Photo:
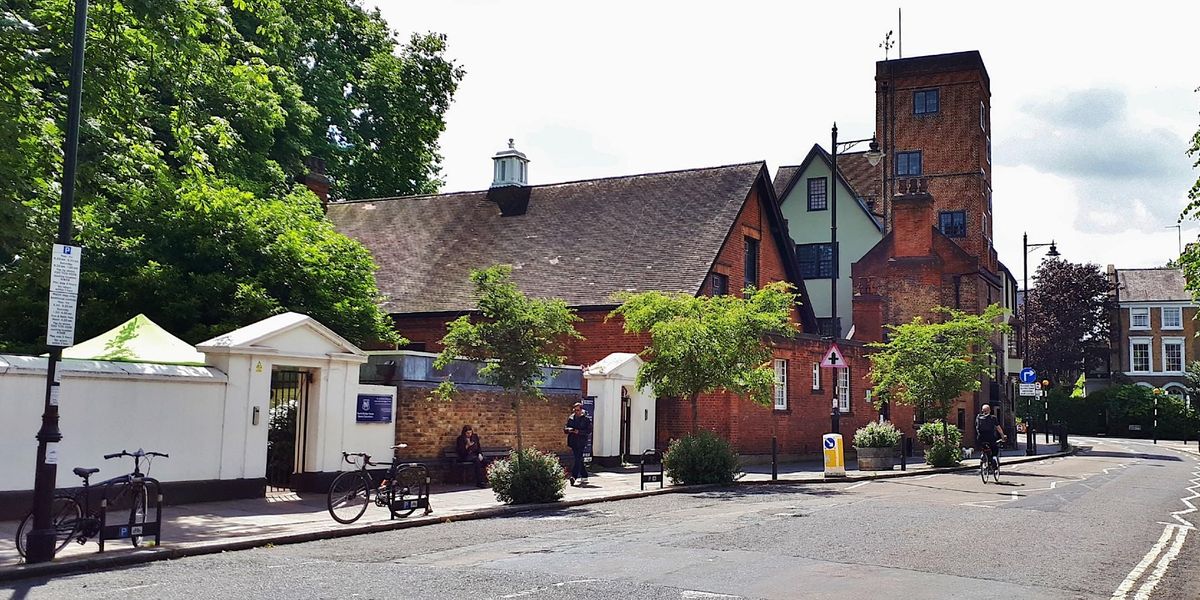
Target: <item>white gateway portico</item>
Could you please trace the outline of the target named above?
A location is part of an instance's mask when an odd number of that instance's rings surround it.
[[[651,389],[636,389],[635,382],[638,370],[644,361],[634,353],[613,353],[584,370],[588,394],[595,397],[595,405],[593,417],[593,460],[605,465],[619,464],[623,457],[636,457],[646,450],[655,448],[656,406],[656,397]]]

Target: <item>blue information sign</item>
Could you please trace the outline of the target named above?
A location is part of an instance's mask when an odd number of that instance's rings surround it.
[[[1036,373],[1034,369],[1026,367],[1020,371],[1019,378],[1020,383],[1031,384],[1036,382]]]
[[[392,397],[388,395],[361,394],[357,395],[356,422],[387,423],[392,423]]]

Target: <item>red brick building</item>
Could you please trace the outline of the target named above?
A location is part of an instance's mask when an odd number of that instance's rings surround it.
[[[887,156],[878,170],[864,169],[855,156],[849,162],[851,179],[867,194],[883,192],[881,202],[886,225],[885,237],[851,267],[855,288],[854,320],[861,340],[883,340],[883,325],[904,323],[916,316],[931,317],[934,306],[945,306],[976,313],[995,302],[1012,309],[1015,281],[998,260],[992,242],[990,80],[979,53],[973,51],[878,62],[876,68],[878,134]],[[965,395],[948,418],[966,430],[968,441],[973,441],[972,418],[985,403],[1008,410],[1011,406],[1007,389],[1007,345],[999,336],[994,341],[998,373],[977,393]]]
[[[818,373],[815,367],[828,346],[812,333],[817,329],[791,243],[764,162],[532,186],[525,185],[526,157],[511,148],[496,154],[495,180],[490,190],[330,204],[328,213],[338,230],[364,243],[379,265],[377,280],[398,331],[411,341],[410,349],[438,352],[447,322],[474,309],[469,271],[501,262],[514,266],[514,281],[530,296],[562,298],[580,314],[583,339],[571,345],[566,363],[588,366],[615,352],[640,353],[647,340],[625,334],[620,319],[608,319],[617,292],[655,290],[693,294],[739,294],[742,287],[784,280],[795,285],[801,297],[794,316],[803,332],[797,340],[780,340],[775,349],[780,390],[775,411],[726,394],[711,394],[700,399],[699,422],[729,438],[743,453],[769,453],[771,431],[776,430],[782,454],[817,453],[821,434],[829,430],[834,387],[840,383],[843,410],[840,430],[847,434],[878,415],[866,400],[868,364],[859,343],[842,345],[850,367],[838,383],[830,372]],[[659,398],[653,415],[657,446],[685,432],[692,418],[686,400]]]

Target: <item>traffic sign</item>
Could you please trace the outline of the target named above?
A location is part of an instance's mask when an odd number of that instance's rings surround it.
[[[847,368],[844,356],[836,343],[833,343],[820,363],[820,367],[825,368],[832,368],[836,369]]]
[[[1021,396],[1036,397],[1040,390],[1038,384],[1034,383],[1021,383],[1019,386],[1019,395]]]
[[[1020,371],[1019,380],[1021,384],[1032,384],[1036,383],[1036,371],[1029,367],[1025,367]]]

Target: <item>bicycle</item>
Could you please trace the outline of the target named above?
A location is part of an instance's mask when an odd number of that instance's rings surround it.
[[[991,450],[993,444],[985,444],[981,451],[980,464],[980,476],[985,485],[990,474],[996,483],[999,483],[999,477],[1000,471],[998,454],[993,464]],[[998,444],[1003,443],[1006,437],[994,443],[998,448]]]
[[[159,482],[148,475],[152,457],[169,457],[166,453],[146,452],[140,448],[132,454],[126,451],[104,455],[105,460],[122,457],[132,457],[135,463],[133,472],[93,485],[89,485],[89,478],[101,469],[95,468],[74,467],[73,473],[82,479],[82,487],[73,493],[59,492],[54,494],[51,506],[51,522],[55,532],[55,555],[72,540],[82,545],[95,536],[103,553],[105,539],[118,539],[128,537],[136,549],[146,535],[154,535],[158,544],[160,534],[162,496]],[[26,556],[28,534],[33,528],[34,516],[32,510],[18,525],[16,537],[17,550],[21,557]],[[107,525],[107,517],[110,507],[123,506],[127,501],[130,509],[128,525]],[[150,485],[155,488],[157,513],[154,523],[146,524]],[[100,505],[95,511],[91,506],[91,489],[102,486]],[[110,489],[119,485],[118,492],[110,497]],[[141,472],[142,460],[146,461],[146,473]]]
[[[398,450],[405,448],[406,444],[391,446],[394,452],[393,461],[389,463],[373,463],[369,454],[342,452],[344,461],[358,467],[354,470],[341,473],[332,481],[327,497],[327,507],[333,519],[341,524],[351,524],[361,517],[372,500],[376,506],[388,508],[392,519],[406,517],[422,507],[426,516],[432,512],[429,500],[429,477],[427,468],[423,464],[399,462]],[[388,467],[388,473],[378,486],[367,467]]]

